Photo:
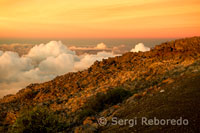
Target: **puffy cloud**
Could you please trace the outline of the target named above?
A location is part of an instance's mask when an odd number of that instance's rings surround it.
[[[51,74],[54,75],[58,75],[66,73],[70,71],[73,71],[74,69],[74,56],[71,54],[60,54],[59,56],[55,57],[49,57],[45,60],[40,63],[38,67],[40,71],[41,74],[43,75],[47,75]]]
[[[97,60],[103,60],[101,59],[114,56],[114,54],[109,52],[101,52],[92,55],[86,54],[78,56],[59,41],[59,42],[55,41],[51,41],[50,43],[37,45],[30,49],[27,55],[20,56],[15,52],[7,52],[9,51],[4,52],[0,51],[0,97],[7,94],[16,92],[20,89],[26,86],[31,83],[48,81],[59,75],[66,74],[64,73],[81,70],[88,68],[91,65]],[[104,48],[103,45],[98,47]]]
[[[55,42],[57,41],[52,41],[46,44],[42,44],[34,46],[29,52],[26,56],[27,57],[31,58],[32,60],[38,62],[36,63],[40,62],[48,57],[56,57],[61,54],[73,54],[71,55],[76,54],[72,51],[67,49],[68,48],[64,46],[61,41]]]
[[[31,64],[31,60],[27,58],[22,57],[18,57],[20,56],[16,53],[14,52],[7,52],[9,51],[5,52],[0,56],[0,83],[3,82],[9,82],[7,83],[14,81],[16,81],[18,78],[15,76],[21,76],[21,72],[22,73],[28,70],[33,68],[33,66]]]
[[[143,43],[139,43],[134,47],[136,48],[131,49],[131,52],[139,52],[139,51],[143,52],[150,51],[150,48],[145,46]]]
[[[101,43],[97,44],[98,45],[94,48],[99,49],[106,49],[107,47],[104,43]]]

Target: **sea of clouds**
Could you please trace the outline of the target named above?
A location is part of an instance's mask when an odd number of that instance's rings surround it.
[[[0,51],[0,97],[4,96],[8,94],[12,94],[25,87],[31,83],[38,83],[47,81],[52,79],[59,75],[65,74],[69,72],[74,72],[85,69],[91,66],[96,60],[100,61],[109,57],[113,57],[117,55],[112,52],[108,52],[102,51],[95,54],[90,54],[76,55],[76,53],[68,48],[64,45],[63,45],[61,41],[52,41],[46,44],[36,45],[29,50],[28,54],[20,56],[17,52],[5,51],[6,52]],[[136,52],[140,51],[144,52],[150,50],[150,48],[146,47],[141,43],[137,44],[130,52]],[[93,49],[105,49],[108,47],[104,43],[100,43]]]

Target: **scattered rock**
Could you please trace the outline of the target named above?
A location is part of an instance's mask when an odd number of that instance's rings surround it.
[[[161,91],[160,89],[160,93],[162,93],[166,91],[162,89]]]

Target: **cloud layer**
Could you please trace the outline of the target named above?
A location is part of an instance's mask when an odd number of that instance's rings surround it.
[[[122,51],[125,51],[125,45],[116,46],[118,47],[109,48],[103,43],[97,44],[97,46],[95,47],[83,48],[85,47],[74,47],[71,49],[68,48],[59,41],[52,41],[46,44],[36,45],[29,50],[25,55],[20,56],[17,52],[5,51],[6,52],[0,51],[0,97],[8,94],[15,93],[20,89],[24,88],[31,83],[38,83],[47,81],[52,79],[59,75],[65,74],[68,72],[73,72],[85,69],[89,67],[97,60],[101,60],[105,58],[112,57],[122,53]],[[137,52],[141,51],[143,52],[151,50],[142,43],[140,43],[135,46],[135,48],[131,49],[131,52]],[[88,51],[89,50],[97,50],[97,54],[87,54],[85,53],[78,56],[72,49],[80,49]],[[108,50],[107,51],[102,50]]]
[[[68,48],[59,41],[51,41],[50,43],[37,45],[30,49],[27,55],[20,56],[15,52],[10,52],[8,51],[4,52],[0,51],[0,97],[12,93],[16,93],[20,89],[26,86],[31,83],[38,82],[42,82],[47,81],[52,79],[58,75],[61,75],[66,73],[85,69],[92,65],[94,61],[99,60],[106,58],[116,56],[110,52],[99,52],[94,55],[85,54],[80,56],[77,56],[74,51],[69,50]],[[106,48],[106,44],[99,44],[96,48],[102,49]]]

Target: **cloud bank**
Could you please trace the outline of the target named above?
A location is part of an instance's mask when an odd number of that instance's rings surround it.
[[[122,45],[111,48],[109,48],[103,43],[97,44],[96,47],[71,47],[72,49],[69,48],[60,41],[52,41],[48,43],[32,46],[28,52],[25,52],[28,54],[20,55],[16,52],[6,51],[4,52],[0,50],[0,97],[4,96],[4,95],[16,93],[20,89],[25,87],[31,83],[38,83],[47,81],[52,79],[59,75],[65,74],[69,72],[73,72],[85,69],[89,67],[97,60],[99,61],[106,58],[115,56],[124,52],[126,49],[125,45]],[[139,52],[139,51],[143,52],[151,50],[142,43],[140,43],[135,46],[135,48],[131,49],[131,52]],[[75,51],[71,50],[73,49],[90,50],[100,50],[95,54],[88,54],[84,53],[84,54],[78,56]],[[109,50],[113,52],[106,52],[102,50]]]
[[[150,48],[145,46],[143,43],[139,43],[134,47],[136,48],[131,49],[131,52],[140,52],[138,51],[143,52],[150,51]]]
[[[94,47],[84,47],[70,46],[69,49],[72,50],[111,50],[111,48],[109,48],[105,45],[107,44],[101,43],[98,44]]]
[[[58,75],[64,74],[68,72],[72,72],[85,69],[92,65],[94,61],[99,60],[99,61],[105,58],[116,56],[110,52],[100,52],[92,55],[86,54],[79,56],[76,55],[75,52],[69,49],[59,41],[52,41],[46,44],[35,45],[33,48],[31,48],[27,55],[20,56],[15,52],[5,51],[7,52],[0,51],[0,97],[12,93],[16,93],[20,89],[26,86],[31,83],[48,81],[54,78]],[[96,46],[99,49],[105,49],[106,45],[102,43]]]

